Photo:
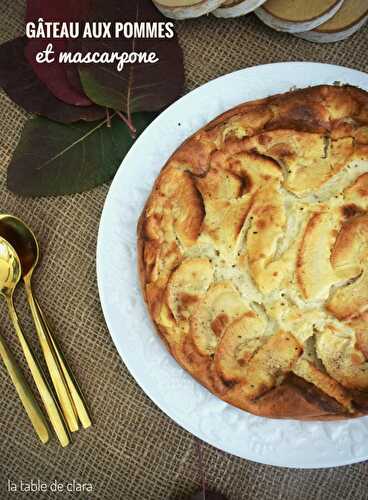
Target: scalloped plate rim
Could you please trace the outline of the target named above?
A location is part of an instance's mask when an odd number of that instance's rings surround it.
[[[199,428],[192,418],[185,417],[174,408],[173,399],[165,399],[149,378],[145,368],[135,350],[137,344],[138,350],[143,348],[138,342],[130,351],[122,340],[120,332],[123,315],[112,299],[111,291],[117,294],[121,293],[121,283],[116,280],[116,272],[120,272],[118,262],[113,266],[114,254],[111,258],[111,237],[116,245],[122,245],[123,239],[120,235],[114,233],[111,221],[117,214],[117,202],[127,202],[126,198],[131,196],[131,188],[125,189],[125,181],[136,167],[137,159],[146,157],[142,145],[151,143],[150,139],[160,130],[167,129],[167,125],[178,121],[177,113],[185,113],[186,119],[194,121],[189,127],[191,134],[199,128],[194,122],[197,116],[195,103],[207,102],[213,98],[218,99],[217,107],[210,108],[207,115],[203,115],[202,126],[221,112],[243,102],[286,91],[295,86],[299,87],[319,84],[340,82],[360,86],[368,91],[368,75],[360,71],[340,66],[310,62],[282,62],[251,67],[236,71],[215,79],[199,87],[185,95],[169,107],[152,122],[138,139],[124,159],[112,183],[106,198],[99,225],[96,260],[98,289],[103,313],[111,336],[121,358],[138,384],[150,399],[167,415],[183,428],[213,446],[233,455],[260,463],[282,467],[301,468],[321,468],[348,465],[368,459],[368,440],[364,451],[353,456],[347,454],[340,456],[332,446],[327,458],[320,458],[312,445],[308,450],[286,448],[284,454],[277,454],[275,450],[267,453],[261,450],[261,442],[254,441],[252,450],[246,441],[240,447],[224,443],[222,438],[215,437],[219,429],[213,429],[215,438]],[[289,435],[296,423],[290,420],[276,420],[253,416],[231,407],[204,389],[193,388],[212,404],[245,422],[256,422],[260,426],[264,425],[275,432],[286,429]],[[190,385],[191,377],[178,366],[169,353],[155,331],[146,311],[143,325],[138,326],[146,331],[148,341],[152,343],[177,376]],[[347,424],[353,429],[358,426],[363,426],[368,436],[368,416],[349,421],[337,422],[297,422],[296,427],[302,427],[300,437],[305,437],[312,427],[317,428],[321,434],[336,429]],[[130,269],[126,268],[124,278],[132,279],[130,291],[122,296],[123,304],[129,306],[133,304],[143,305],[142,295],[136,288],[138,281],[138,274],[135,270],[129,278]],[[182,141],[180,121],[169,140],[168,150],[171,154]],[[244,81],[245,85],[252,81],[255,86],[240,97],[234,91],[234,85]],[[138,193],[139,214],[145,200],[143,193]],[[122,251],[130,258],[130,253],[121,247]],[[183,123],[183,114],[179,118]],[[128,297],[132,302],[128,305]],[[132,256],[132,262],[136,259]]]

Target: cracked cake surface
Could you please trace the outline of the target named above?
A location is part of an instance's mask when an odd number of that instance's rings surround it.
[[[225,401],[251,413],[274,418],[321,419],[351,418],[368,413],[368,93],[355,87],[323,85],[299,90],[240,105],[221,115],[184,142],[163,167],[144,208],[138,226],[138,260],[142,291],[155,327],[180,365],[208,389]]]

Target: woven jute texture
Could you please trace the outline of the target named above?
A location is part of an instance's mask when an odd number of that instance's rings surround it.
[[[23,494],[23,498],[63,498],[144,500],[183,499],[199,487],[200,479],[196,450],[196,439],[175,424],[148,399],[130,375],[118,356],[105,325],[100,306],[96,282],[95,253],[98,224],[108,185],[81,195],[38,199],[23,199],[6,190],[6,169],[28,115],[0,92],[0,188],[1,212],[11,212],[27,221],[40,239],[43,260],[35,276],[35,289],[62,347],[83,389],[93,415],[94,425],[90,430],[77,433],[72,446],[62,450],[54,438],[46,447],[38,443],[4,368],[0,366],[0,499],[22,497],[22,494],[7,492],[8,480],[15,482],[32,480],[92,483],[94,493],[51,493]],[[252,15],[236,20],[220,20],[210,17],[178,23],[177,28],[185,55],[187,90],[230,71],[263,63],[298,60],[328,62],[368,71],[368,28],[364,29],[347,41],[330,45],[320,46],[270,30]],[[231,500],[252,499],[315,500],[368,499],[367,467],[364,463],[335,469],[319,470],[290,470],[261,465],[230,456],[207,445],[203,445],[203,459],[207,482],[211,488],[221,491]],[[10,39],[23,32],[24,2],[16,0],[2,0],[0,4],[0,42]],[[22,367],[26,369],[20,349],[2,303],[0,329]],[[16,304],[25,331],[36,349],[35,335],[23,294],[19,291],[16,298]]]

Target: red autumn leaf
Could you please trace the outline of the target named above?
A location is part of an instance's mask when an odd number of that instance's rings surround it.
[[[77,106],[88,106],[92,104],[91,100],[85,95],[81,88],[73,84],[69,81],[68,74],[65,67],[57,61],[60,52],[67,50],[67,43],[66,39],[53,39],[35,38],[28,41],[25,51],[26,58],[30,63],[37,76],[57,98],[69,104]],[[79,21],[85,18],[89,9],[89,0],[68,0],[58,1],[36,0],[27,0],[26,22],[37,22],[41,17],[43,21],[66,22]],[[37,53],[44,51],[50,42],[53,46],[54,54],[55,61],[51,63],[37,63],[36,58]],[[75,67],[68,69],[71,78],[75,81],[80,78]]]
[[[26,37],[20,37],[0,45],[0,86],[13,101],[24,108],[28,112],[35,113],[62,123],[72,123],[80,120],[89,121],[94,121],[104,117],[105,113],[105,109],[95,105],[86,107],[79,107],[67,104],[55,97],[48,89],[37,77],[33,71],[31,66],[24,56],[24,50],[26,43]]]
[[[81,94],[84,94],[84,91],[81,82],[78,70],[77,65],[68,63],[63,64],[63,65],[65,69],[66,75],[70,85],[78,92]]]

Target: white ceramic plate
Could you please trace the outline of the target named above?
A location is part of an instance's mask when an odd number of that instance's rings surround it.
[[[368,90],[368,75],[354,70],[336,66],[312,63],[279,63],[245,69],[216,79],[186,95],[163,112],[141,135],[124,160],[112,184],[105,203],[99,230],[97,250],[97,274],[101,302],[107,325],[121,357],[136,381],[157,406],[182,427],[212,445],[237,456],[266,464],[291,467],[311,468],[344,465],[368,459],[368,417],[342,422],[302,422],[287,420],[282,421],[257,417],[232,407],[211,394],[185,372],[169,354],[153,328],[140,292],[136,264],[136,224],[146,199],[160,170],[170,155],[185,139],[220,113],[240,103],[287,91],[292,87],[304,87],[318,84],[340,82],[353,84]]]

